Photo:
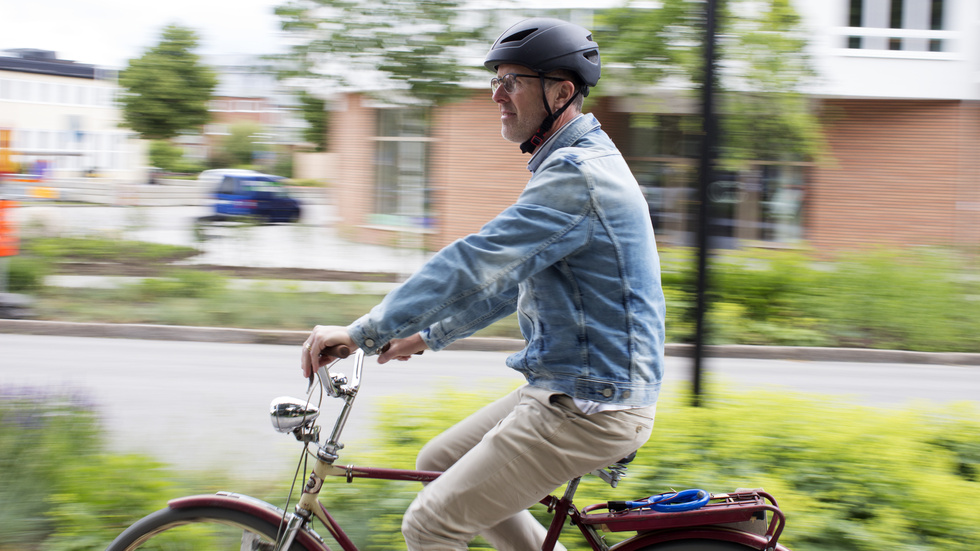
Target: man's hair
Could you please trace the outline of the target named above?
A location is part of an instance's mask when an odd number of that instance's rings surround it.
[[[563,69],[559,69],[548,73],[544,76],[554,77],[572,82],[576,90],[582,92],[577,95],[569,107],[581,112],[584,104],[585,92],[586,87],[576,73],[572,71]],[[558,85],[560,82],[548,80],[546,82],[552,85]]]

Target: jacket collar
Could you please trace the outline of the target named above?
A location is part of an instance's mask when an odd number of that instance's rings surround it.
[[[561,127],[550,136],[545,142],[541,144],[528,162],[527,167],[530,172],[534,173],[547,157],[555,150],[572,145],[586,134],[600,127],[599,123],[592,113],[581,114]]]

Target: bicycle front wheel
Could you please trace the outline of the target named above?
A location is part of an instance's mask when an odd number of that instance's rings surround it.
[[[213,506],[176,509],[168,508],[153,513],[136,522],[121,534],[107,547],[106,551],[128,551],[140,549],[201,550],[273,551],[280,526],[242,511]],[[311,551],[322,547],[309,547],[295,540],[287,551]]]
[[[751,547],[738,543],[717,540],[705,539],[683,539],[656,544],[642,548],[638,551],[749,551],[757,548]]]

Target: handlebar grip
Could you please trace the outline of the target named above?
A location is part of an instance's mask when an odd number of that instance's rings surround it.
[[[329,356],[343,359],[348,357],[351,353],[350,347],[342,344],[338,344],[330,347],[325,348],[321,350],[319,355],[322,357]]]
[[[328,356],[342,359],[346,358],[352,353],[348,346],[341,344],[340,344],[322,349],[319,354],[320,357],[324,357]],[[314,383],[315,373],[315,365],[314,367],[314,371],[310,373],[308,378],[309,380],[310,388],[312,389]]]

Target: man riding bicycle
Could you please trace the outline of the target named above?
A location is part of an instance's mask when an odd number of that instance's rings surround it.
[[[639,448],[650,436],[663,372],[665,306],[655,240],[644,196],[623,158],[592,114],[581,114],[583,100],[600,77],[599,51],[588,29],[556,19],[532,18],[512,26],[494,42],[484,64],[497,75],[491,80],[492,98],[500,107],[501,135],[532,155],[527,166],[532,175],[518,200],[477,232],[448,245],[368,313],[347,327],[316,326],[305,343],[301,363],[305,376],[334,359],[318,355],[324,348],[341,344],[380,354],[378,363],[407,358],[423,349],[439,350],[516,311],[526,347],[506,360],[508,366],[524,374],[527,384],[468,417],[428,443],[418,455],[418,469],[446,471],[421,491],[405,514],[402,529],[409,550],[461,550],[479,533],[499,550],[539,549],[546,533],[526,509],[569,479],[611,464]]]

